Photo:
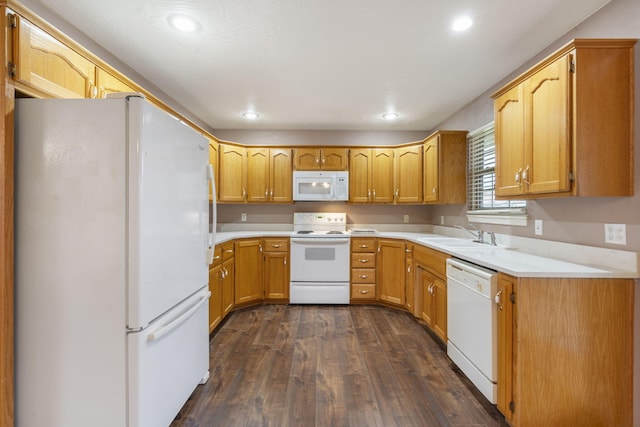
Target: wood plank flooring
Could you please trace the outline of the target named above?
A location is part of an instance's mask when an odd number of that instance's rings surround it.
[[[210,379],[206,384],[198,386],[170,427],[252,426],[368,426],[508,426],[494,407],[480,395],[450,362],[445,352],[432,338],[426,330],[407,313],[376,306],[337,306],[264,305],[232,313],[213,335],[210,345]]]

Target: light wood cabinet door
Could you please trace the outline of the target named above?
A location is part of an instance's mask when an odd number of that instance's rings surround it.
[[[495,165],[495,193],[497,197],[517,196],[524,193],[522,175],[525,162],[524,133],[524,104],[523,85],[518,85],[494,100],[494,128],[496,156]]]
[[[209,268],[209,290],[211,294],[209,301],[209,332],[210,334],[222,320],[222,308],[221,265],[219,264]]]
[[[445,280],[433,274],[427,270],[419,268],[419,279],[422,284],[421,288],[422,296],[421,318],[442,341],[446,344],[447,338],[447,292]]]
[[[400,240],[384,239],[378,239],[377,259],[376,263],[377,267],[377,299],[384,302],[391,303],[396,305],[405,306],[406,302],[405,277],[405,242]]]
[[[418,294],[415,284],[415,269],[413,257],[413,252],[414,244],[406,241],[405,256],[405,279],[406,301],[406,307],[409,312],[416,317],[418,317],[418,313],[416,311],[416,294]]]
[[[394,188],[393,184],[394,164],[394,149],[372,149],[371,154],[372,158],[371,177],[371,200],[376,203],[393,203],[394,199]]]
[[[349,200],[353,203],[368,203],[371,199],[371,187],[370,185],[372,173],[372,157],[371,149],[367,148],[354,148],[350,150],[349,158]]]
[[[424,147],[424,156],[423,171],[424,181],[423,190],[425,203],[444,204],[464,204],[466,200],[466,160],[467,152],[466,131],[439,131],[425,139]]]
[[[223,318],[233,309],[234,305],[235,291],[235,258],[229,258],[222,263],[222,279],[221,283],[222,293],[222,304]]]
[[[288,203],[292,202],[292,156],[290,148],[271,148],[269,157],[270,163],[270,202],[277,203]]]
[[[234,245],[235,271],[235,292],[234,305],[236,306],[251,303],[260,302],[263,298],[264,289],[263,268],[263,248],[261,239],[242,239],[236,241]]]
[[[345,148],[329,148],[325,147],[321,149],[321,169],[324,170],[340,171],[344,171],[348,170],[348,154],[349,150]]]
[[[320,148],[295,148],[294,151],[293,164],[294,162],[294,169],[299,170],[321,170],[321,162],[320,164],[321,157]]]
[[[219,144],[219,186],[218,193],[219,201],[225,203],[225,202],[238,203],[245,202],[247,194],[246,187],[246,148],[234,145],[224,144]]]
[[[423,183],[424,191],[424,202],[437,202],[438,200],[439,183],[438,178],[438,160],[439,138],[438,136],[431,139],[424,144],[424,185]]]
[[[569,68],[571,64],[571,55],[568,54],[554,61],[538,71],[524,82],[524,115],[525,119],[524,136],[524,145],[525,161],[523,165],[522,180],[527,192],[531,194],[565,192],[570,190],[571,139],[570,80]]]
[[[120,79],[116,77],[112,74],[100,68],[97,68],[97,79],[96,79],[98,91],[98,98],[106,98],[108,94],[116,93],[129,92],[136,92],[136,90]]]
[[[422,203],[423,199],[423,149],[422,144],[395,149],[395,203]]]
[[[247,147],[247,167],[246,171],[247,193],[247,202],[265,202],[269,201],[270,180],[270,171],[269,148],[260,147],[262,148]]]
[[[17,20],[17,38],[18,42],[14,78],[17,87],[26,92],[41,97],[66,98],[97,98],[96,75],[96,68],[95,64],[55,38],[25,19],[14,15]]]
[[[434,313],[434,299],[433,288],[435,285],[435,276],[423,269],[418,267],[419,275],[418,275],[421,286],[422,303],[420,317],[427,325],[431,327],[433,323]]]
[[[511,296],[514,291],[515,278],[503,274],[499,274],[497,294],[496,302],[498,306],[497,317],[497,366],[498,370],[497,375],[497,408],[505,417],[508,421],[512,421],[513,417],[513,408],[512,403],[514,398],[513,394],[515,377],[513,371],[514,367],[513,348],[515,338],[514,315],[514,305]]]
[[[215,185],[212,192],[212,188],[209,189],[209,200],[212,201],[215,196],[217,200],[219,177],[219,144],[216,140],[209,138],[209,164],[211,164],[213,169],[214,181]]]
[[[276,300],[284,302],[288,302],[289,298],[289,288],[290,284],[289,275],[289,252],[265,252],[265,300]]]

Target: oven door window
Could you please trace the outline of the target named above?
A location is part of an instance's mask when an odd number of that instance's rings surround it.
[[[336,252],[335,248],[305,248],[305,261],[334,261],[336,258]]]

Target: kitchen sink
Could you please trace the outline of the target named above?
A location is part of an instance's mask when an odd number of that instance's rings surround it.
[[[482,249],[486,248],[499,249],[499,246],[491,246],[487,244],[476,242],[466,239],[461,238],[439,237],[424,237],[418,239],[419,241],[430,244],[435,246],[439,246],[448,249]]]

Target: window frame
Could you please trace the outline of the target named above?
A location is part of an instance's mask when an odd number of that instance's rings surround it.
[[[495,200],[495,142],[494,138],[495,130],[493,121],[467,134],[467,218],[469,222],[522,226],[527,226],[527,200]]]

